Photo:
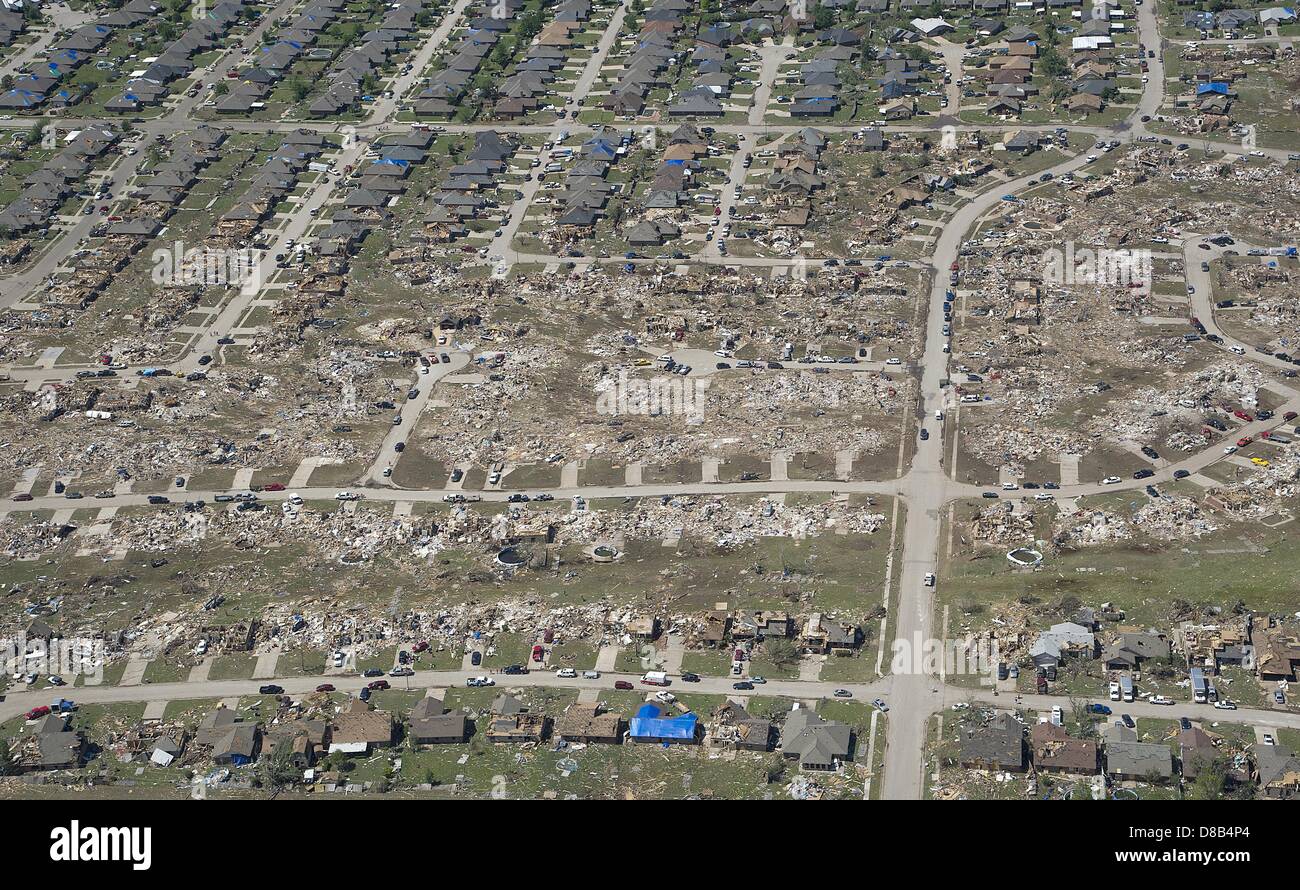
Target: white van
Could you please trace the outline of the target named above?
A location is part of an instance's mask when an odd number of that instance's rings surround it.
[[[583,671],[582,678],[592,680],[599,679],[601,675],[599,671],[591,670]]]

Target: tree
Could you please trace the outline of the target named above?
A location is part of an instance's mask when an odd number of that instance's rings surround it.
[[[1223,799],[1227,781],[1227,770],[1224,761],[1219,757],[1208,763],[1201,761],[1196,778],[1186,789],[1186,798],[1193,800],[1216,800]]]
[[[788,667],[798,662],[799,656],[797,649],[790,640],[781,638],[769,641],[765,644],[766,653],[770,661],[778,667]]]
[[[291,740],[286,738],[275,744],[270,752],[263,755],[260,762],[259,778],[261,786],[275,792],[296,784],[301,780],[301,773],[292,761],[293,745]]]

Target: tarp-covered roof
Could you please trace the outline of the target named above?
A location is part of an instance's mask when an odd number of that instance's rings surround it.
[[[630,734],[632,738],[671,739],[694,740],[699,717],[693,713],[688,713],[673,717],[662,716],[663,712],[656,704],[648,702],[639,708],[630,722]]]

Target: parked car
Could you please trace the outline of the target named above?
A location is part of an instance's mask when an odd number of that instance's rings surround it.
[[[317,686],[315,691],[319,693],[327,693],[335,691],[335,686],[329,683],[325,683]]]
[[[629,681],[623,680],[619,680],[615,682],[614,687],[617,690],[630,691],[634,689],[634,684]]]
[[[367,684],[367,688],[371,690],[386,690],[391,688],[390,683],[385,679],[378,679]]]
[[[284,690],[281,686],[273,684],[268,684],[259,687],[259,694],[264,695],[278,695],[283,694]]]
[[[840,688],[834,690],[833,695],[838,698],[852,698],[852,694],[849,690]]]

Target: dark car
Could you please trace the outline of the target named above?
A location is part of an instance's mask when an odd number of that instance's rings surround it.
[[[316,687],[316,692],[321,693],[335,692],[335,686],[327,682]]]
[[[529,669],[523,665],[517,664],[512,664],[503,669],[502,673],[508,675],[521,675],[529,673]]]
[[[456,468],[451,474],[451,482],[460,482],[464,475],[463,470]]]
[[[1126,727],[1131,729],[1135,727],[1135,722],[1131,716],[1127,714],[1121,715],[1121,719],[1123,723]]]
[[[372,668],[363,672],[362,677],[376,677],[383,676],[383,670],[376,668]]]
[[[12,499],[18,502],[25,502],[33,500],[33,495],[28,492],[21,492],[14,495]]]
[[[371,690],[386,690],[391,688],[389,682],[385,679],[379,679],[367,684],[367,688]]]
[[[207,365],[211,363],[212,359],[211,355],[202,355],[198,360],[198,365]]]
[[[476,650],[471,655],[471,664],[474,666],[479,666],[482,661],[482,653]]]
[[[1134,479],[1141,479],[1148,478],[1154,475],[1154,471],[1150,469],[1143,469],[1135,472],[1133,476]]]
[[[753,683],[746,681],[742,681],[731,684],[734,690],[753,690],[755,687]]]
[[[1173,479],[1181,479],[1189,477],[1191,475],[1190,471],[1184,469],[1180,469],[1173,472]]]
[[[394,451],[398,453],[404,452],[405,446],[405,442],[397,442],[394,446]]]
[[[986,491],[982,493],[981,497],[987,499],[995,499],[999,498],[999,493],[990,491]]]
[[[617,690],[629,691],[634,689],[634,685],[630,681],[622,680],[615,681],[614,688]]]
[[[259,689],[259,694],[266,695],[281,695],[284,691],[282,686],[271,684],[260,686]]]
[[[692,672],[684,672],[681,676],[682,682],[692,682],[690,683],[700,682],[700,676]]]
[[[160,504],[166,504],[170,502],[168,497],[160,495],[151,495],[147,498],[149,504],[157,505]]]

